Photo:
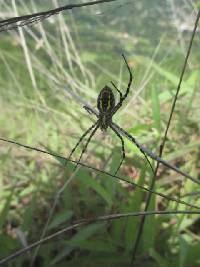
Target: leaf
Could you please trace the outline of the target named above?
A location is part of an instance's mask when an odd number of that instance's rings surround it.
[[[134,243],[134,238],[135,240],[137,232],[139,221],[140,223],[140,217],[138,217],[133,218],[127,218],[126,222],[125,235],[125,245],[128,251],[129,250],[132,248],[132,247]],[[133,195],[130,199],[128,203],[128,207],[126,208],[124,212],[132,212],[140,210],[143,198],[143,191],[139,188],[137,188]],[[140,175],[140,178],[138,182],[139,185],[143,185],[144,183],[145,177],[145,173],[144,169],[143,169]]]
[[[11,203],[14,191],[14,187],[7,197],[6,201],[0,215],[1,215],[0,218],[0,230],[1,230],[5,221],[7,217],[8,211],[9,213],[10,203]]]
[[[124,139],[125,146],[135,154],[140,155],[138,156],[142,156],[142,154],[138,147],[131,141],[127,139]]]
[[[186,263],[187,255],[189,247],[189,245],[186,240],[185,240],[183,236],[180,235],[179,238],[180,247],[179,260],[179,267],[186,267]]]
[[[137,135],[143,133],[141,132],[145,132],[150,129],[150,125],[144,124],[140,124],[138,125],[137,125],[134,127],[128,129],[128,131],[130,134]]]
[[[160,265],[157,266],[162,267],[166,267],[170,266],[166,259],[163,257],[163,254],[162,256],[152,248],[151,248],[149,252],[150,256]]]
[[[113,179],[104,179],[103,183],[107,192],[109,192],[109,195],[112,200],[112,205],[115,200],[116,196],[116,192],[117,188],[119,189],[120,184],[118,182],[114,182]],[[120,162],[122,158],[121,151],[121,147],[117,148],[114,148],[113,151],[110,165],[109,166],[109,173],[115,173],[117,168],[118,167]],[[120,173],[120,169],[125,165],[125,161],[124,161],[121,167],[118,172],[118,174]]]
[[[50,225],[49,224],[48,230],[50,230],[54,228],[55,228],[61,224],[62,224],[67,221],[73,216],[73,212],[71,211],[63,211],[59,213],[58,213],[55,215],[53,220]]]
[[[65,248],[61,250],[58,254],[48,265],[49,266],[55,266],[55,264],[67,257],[73,250],[73,248],[67,247],[65,245]]]
[[[152,106],[152,110],[153,114],[154,124],[158,131],[159,133],[161,129],[161,125],[160,121],[161,123],[160,108],[160,104],[159,100],[158,93],[157,89],[154,87],[153,86],[151,92]]]
[[[85,228],[80,229],[78,233],[74,235],[74,237],[68,242],[73,246],[78,246],[81,242],[86,240],[88,239],[101,229],[104,227],[105,227],[105,223],[95,223],[90,225],[83,227]]]
[[[19,194],[20,197],[24,197],[32,193],[33,191],[34,193],[35,186],[33,185],[29,185],[29,186],[23,189]]]
[[[14,239],[6,234],[1,234],[0,237],[0,249],[1,255],[0,253],[1,259],[4,257],[8,256],[9,252],[10,251],[17,250],[15,249],[21,245],[18,239]]]
[[[33,221],[34,213],[37,209],[38,208],[37,203],[38,196],[37,191],[38,190],[33,190],[31,201],[31,202],[25,210],[24,214],[23,215],[23,221],[21,225],[21,228],[24,230],[22,231],[27,231],[32,227]],[[37,187],[37,183],[35,186]]]
[[[194,88],[199,79],[200,75],[200,73],[199,69],[193,69],[186,81],[188,85],[192,87],[193,88]]]
[[[176,88],[179,82],[179,76],[178,76],[167,70],[157,63],[151,59],[147,57],[139,56],[137,56],[138,60],[140,60],[140,63],[145,64],[143,65],[150,64],[152,68],[156,70],[157,74],[158,73],[172,84],[174,88],[171,92],[169,91],[165,91],[159,94],[160,103],[162,104],[162,103],[170,100],[174,97]],[[181,86],[181,87],[180,95],[184,95],[183,94],[190,91],[191,90],[191,86],[187,82],[183,80]]]
[[[199,254],[200,248],[200,243],[199,241],[194,244],[190,244],[188,249],[186,261],[186,266],[193,266],[197,267],[200,266],[200,252]]]
[[[142,241],[143,249],[144,251],[148,251],[150,248],[154,248],[156,238],[157,226],[156,222],[155,215],[151,215],[153,216],[148,216],[146,217],[144,226],[143,231]],[[155,210],[155,196],[156,195],[152,194],[150,204],[148,208],[148,210]]]
[[[52,155],[58,162],[64,166],[67,164],[67,166],[70,165],[68,166],[73,165],[73,163],[69,161],[65,160],[65,159],[58,156]],[[50,153],[53,153],[54,155],[54,150],[53,152],[50,148],[49,150],[49,147],[44,146],[44,147],[46,150],[47,151]]]
[[[54,259],[51,263],[50,266],[55,266],[55,262],[56,263],[62,260],[71,253],[74,249],[75,248],[80,247],[81,249],[82,245],[84,249],[84,242],[86,245],[85,241],[91,237],[98,231],[103,227],[105,226],[105,223],[96,223],[94,224],[93,224],[86,226],[78,231],[72,238],[71,240],[63,242],[65,243],[65,247]]]
[[[107,253],[116,252],[116,248],[113,244],[113,243],[108,240],[107,241],[93,240],[84,240],[78,243],[78,247],[81,249],[88,250],[91,252],[103,252]],[[69,242],[66,243],[69,244]],[[70,245],[72,245],[71,242]],[[74,246],[77,247],[77,245]]]
[[[95,191],[106,201],[109,206],[112,204],[112,199],[109,191],[108,193],[99,182],[95,178],[91,177],[89,173],[88,173],[84,170],[83,169],[79,169],[79,171],[77,173],[78,178],[80,182],[85,184],[86,186],[91,188]]]

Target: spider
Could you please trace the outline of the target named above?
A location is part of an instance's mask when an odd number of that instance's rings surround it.
[[[86,151],[88,145],[98,128],[99,128],[103,131],[105,131],[109,128],[115,133],[120,140],[121,144],[122,152],[122,158],[117,169],[116,170],[115,175],[120,168],[125,158],[125,154],[124,141],[119,131],[123,130],[112,122],[112,118],[122,105],[124,101],[127,97],[129,93],[131,84],[133,79],[131,70],[126,59],[124,55],[122,54],[124,61],[129,73],[129,79],[127,87],[124,96],[120,91],[113,82],[111,82],[113,86],[119,94],[120,98],[118,103],[115,105],[115,97],[111,88],[106,85],[100,92],[97,101],[98,114],[91,108],[87,106],[83,107],[90,113],[96,114],[97,120],[90,128],[86,130],[80,138],[75,146],[70,153],[69,159],[75,151],[78,146],[86,136],[89,132],[90,134],[82,151],[78,161],[74,169],[76,169],[83,155]],[[143,154],[150,165],[150,166],[153,171],[153,168],[145,153],[142,149],[140,145],[135,141],[136,146],[138,147]]]

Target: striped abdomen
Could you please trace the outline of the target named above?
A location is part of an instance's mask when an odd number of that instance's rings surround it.
[[[115,100],[114,95],[111,89],[107,86],[105,86],[101,91],[98,97],[97,102],[97,107],[100,113],[110,113],[113,109],[115,106]]]

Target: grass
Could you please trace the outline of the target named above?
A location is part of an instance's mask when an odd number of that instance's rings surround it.
[[[16,32],[4,33],[1,39],[0,50],[0,61],[1,114],[0,121],[1,137],[9,138],[26,144],[43,148],[67,156],[82,133],[91,123],[91,118],[82,107],[86,102],[96,106],[96,98],[100,89],[111,80],[117,83],[121,91],[125,88],[128,76],[120,54],[123,49],[134,72],[134,83],[128,100],[116,116],[115,121],[136,137],[138,141],[157,153],[169,114],[176,87],[179,79],[184,57],[177,44],[176,35],[167,23],[165,27],[166,31],[162,36],[159,26],[149,30],[154,33],[152,40],[145,22],[155,21],[147,17],[139,23],[136,17],[132,18],[130,11],[138,6],[126,5],[97,17],[95,8],[79,10],[73,13],[52,17],[52,24],[46,21],[38,26],[24,29],[21,33]],[[79,219],[88,219],[107,214],[142,211],[144,207],[145,192],[103,174],[81,167],[74,174],[72,162],[66,168],[62,160],[1,143],[0,166],[0,254],[2,258],[23,247],[39,239],[55,197],[56,193],[67,178],[69,182],[62,195],[53,218],[48,228],[48,235],[72,224]],[[71,266],[128,266],[140,219],[136,216],[112,221],[93,223],[63,234],[58,238],[42,245],[36,258],[36,266],[66,266],[66,262]],[[136,266],[162,266],[199,267],[199,215],[165,215],[147,216],[137,256]],[[197,45],[199,36],[197,34],[180,95],[169,133],[164,158],[196,178],[199,172],[199,89],[199,54]],[[121,156],[120,145],[114,135],[110,131],[105,135],[98,133],[89,145],[88,152],[83,161],[92,166],[114,173]],[[198,186],[165,168],[160,167],[155,190],[173,197],[177,197],[191,204],[200,206],[198,195],[186,195],[199,191]],[[151,175],[146,164],[137,148],[126,140],[126,160],[120,171],[120,176],[144,186],[149,187]],[[153,196],[149,210],[186,210],[186,206]],[[8,266],[28,266],[34,251],[29,255],[24,254],[8,264]],[[187,47],[189,34],[181,37]],[[11,6],[4,5],[4,10],[12,10]],[[150,11],[154,7],[142,6]],[[158,21],[167,22],[165,16]],[[102,13],[106,11],[102,7],[98,7]],[[131,24],[137,26],[131,31]],[[77,159],[81,150],[76,153]]]

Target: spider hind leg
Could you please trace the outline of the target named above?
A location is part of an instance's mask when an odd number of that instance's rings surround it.
[[[96,122],[95,124],[93,124],[90,128],[85,131],[79,139],[75,146],[73,148],[69,156],[68,157],[69,160],[77,148],[78,146],[86,136],[97,124]]]
[[[75,167],[74,168],[75,171],[83,155],[86,151],[88,145],[91,139],[99,127],[99,125],[100,124],[96,123],[92,126],[94,127],[90,127],[90,131],[92,128],[93,130],[90,135],[89,138],[88,138],[86,143],[85,146],[84,146],[78,161],[77,162]]]
[[[114,174],[115,175],[116,175],[120,168],[125,158],[125,154],[124,141],[121,135],[110,125],[110,127],[113,131],[119,138],[121,141],[122,154],[122,158],[119,164],[117,169]]]

